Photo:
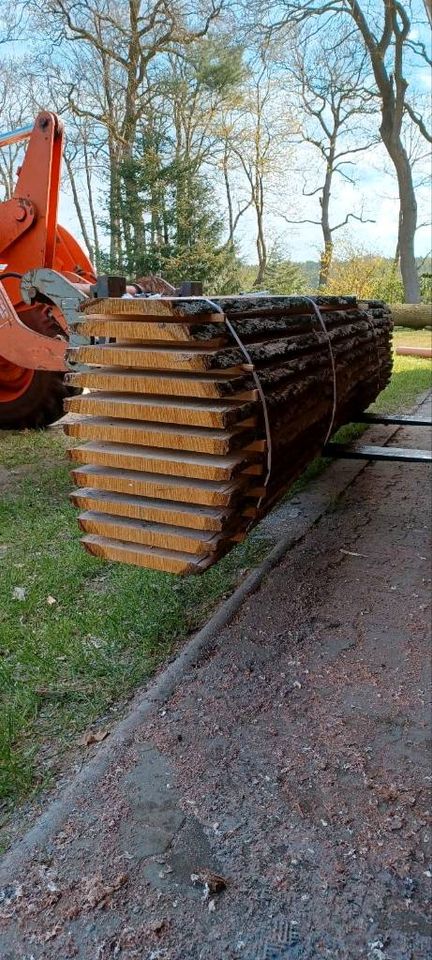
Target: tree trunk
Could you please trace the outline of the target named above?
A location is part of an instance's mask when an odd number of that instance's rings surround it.
[[[254,286],[259,288],[263,283],[267,266],[267,248],[264,227],[264,195],[262,177],[257,174],[255,192],[255,205],[257,221],[257,240],[256,242],[257,248],[259,269],[254,284]]]
[[[402,123],[405,111],[405,99],[408,83],[403,72],[403,58],[405,44],[409,35],[410,21],[402,3],[396,5],[394,0],[385,0],[385,30],[379,43],[373,29],[368,22],[366,11],[357,0],[350,0],[349,6],[351,14],[362,36],[369,53],[377,86],[381,99],[381,119],[380,132],[382,140],[394,165],[398,182],[400,205],[400,213],[398,237],[399,244],[400,264],[406,303],[420,303],[420,286],[414,251],[414,242],[417,224],[417,205],[410,162],[401,138]],[[386,68],[386,52],[393,46],[393,61],[390,68]]]
[[[122,177],[124,196],[124,202],[122,211],[125,237],[127,237],[127,243],[126,260],[130,276],[135,276],[139,263],[145,249],[145,228],[143,216],[143,206],[139,194],[136,172],[131,144],[127,148],[122,171]]]
[[[69,179],[71,186],[74,204],[81,230],[88,252],[90,260],[93,262],[94,258],[94,250],[87,229],[79,197],[79,193],[76,184],[72,165],[70,160],[65,154],[64,159]]]
[[[325,288],[328,282],[333,253],[333,248],[332,233],[329,220],[329,212],[334,159],[335,144],[331,145],[331,154],[327,162],[327,168],[322,195],[320,199],[321,211],[321,225],[324,243],[322,252],[320,258],[319,289]]]
[[[398,182],[400,203],[400,212],[398,242],[400,265],[405,297],[405,302],[414,304],[421,301],[420,285],[415,256],[414,245],[417,222],[417,205],[410,163],[405,150],[399,138],[396,142],[386,145],[395,167]]]
[[[121,270],[122,265],[121,236],[121,214],[120,191],[120,180],[117,157],[113,145],[110,144],[110,179],[109,202],[110,248],[110,263],[111,269]]]
[[[94,254],[94,260],[97,271],[100,269],[100,247],[98,233],[98,227],[93,198],[93,188],[92,184],[91,171],[86,142],[84,140],[83,148],[85,172],[88,195],[88,200],[90,216],[92,225]]]
[[[402,219],[402,215],[401,208],[399,208],[398,225],[398,229],[397,240],[394,257],[394,270],[398,269],[400,264],[400,236]]]
[[[318,288],[321,290],[327,287],[333,255],[333,244],[331,240],[324,239],[324,247],[320,256],[320,266]]]
[[[223,161],[223,172],[225,187],[227,204],[229,233],[228,244],[233,245],[234,235],[234,222],[232,198],[231,193],[231,189],[228,172],[228,160],[226,151],[225,150]]]
[[[262,216],[257,212],[258,229],[257,242],[256,240],[258,259],[258,272],[253,286],[258,288],[263,284],[267,263],[267,254],[263,226]]]

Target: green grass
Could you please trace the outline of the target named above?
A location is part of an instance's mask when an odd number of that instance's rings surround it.
[[[184,579],[116,564],[106,564],[86,554],[80,546],[75,512],[69,505],[70,478],[64,455],[66,440],[60,431],[44,433],[3,434],[0,439],[2,458],[14,468],[26,463],[25,473],[17,472],[0,505],[0,634],[2,639],[0,655],[0,799],[6,812],[10,801],[26,795],[55,774],[57,762],[82,730],[107,711],[111,705],[127,697],[174,648],[175,644],[201,623],[218,600],[232,589],[242,573],[265,555],[266,543],[255,535],[201,577]],[[24,599],[15,599],[17,588],[25,591]]]
[[[380,396],[372,408],[375,412],[388,413],[398,410],[409,409],[415,402],[418,396],[431,388],[432,384],[430,360],[403,356],[395,356],[393,375],[390,383]],[[432,332],[427,330],[418,331],[398,328],[394,334],[394,345],[419,346],[432,346]]]
[[[0,506],[0,705],[0,805],[6,822],[11,805],[55,778],[69,748],[77,744],[80,734],[93,722],[109,723],[115,715],[115,708],[166,659],[180,641],[207,618],[210,610],[266,552],[266,542],[255,534],[200,578],[181,579],[132,567],[103,563],[85,553],[80,546],[76,515],[68,502],[70,479],[65,457],[66,439],[58,428],[46,432],[0,433],[0,480],[8,478]],[[399,356],[391,383],[375,407],[382,411],[408,408],[431,384],[429,362]],[[315,460],[292,490],[291,495],[322,470],[326,461]],[[396,333],[396,341],[420,343],[419,332]],[[338,436],[348,441],[362,429],[349,424]],[[16,588],[24,590],[24,599],[16,599]]]

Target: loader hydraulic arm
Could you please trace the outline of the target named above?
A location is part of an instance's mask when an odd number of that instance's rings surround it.
[[[38,116],[32,129],[25,127],[16,132],[0,135],[0,147],[28,138],[28,144],[25,155],[11,199],[0,204],[0,261],[5,267],[5,271],[22,275],[31,270],[45,267],[55,269],[72,280],[94,282],[95,276],[93,267],[84,252],[66,230],[58,225],[58,214],[61,171],[64,143],[63,125],[56,115],[48,112],[42,112]],[[15,306],[21,302],[20,282],[15,277],[4,281],[8,295]]]
[[[52,283],[48,292],[39,290],[36,277],[46,271],[56,279],[56,288],[68,283],[70,291],[67,301],[68,305],[76,299],[76,304],[96,280],[95,271],[88,257],[73,236],[58,223],[59,198],[64,140],[63,124],[54,113],[41,112],[33,125],[0,135],[0,149],[27,140],[23,159],[11,197],[0,203],[0,429],[45,426],[62,416],[63,400],[69,390],[64,378],[66,368],[65,355],[69,337],[68,318],[57,295],[50,297]]]

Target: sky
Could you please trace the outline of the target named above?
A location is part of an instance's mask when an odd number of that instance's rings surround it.
[[[384,148],[379,146],[359,155],[355,170],[355,184],[336,177],[332,194],[332,223],[343,221],[349,211],[373,222],[361,223],[351,218],[349,225],[334,235],[342,248],[349,240],[352,246],[389,256],[394,254],[397,239],[398,209],[397,186],[391,164]],[[299,225],[287,224],[280,213],[293,220],[307,217],[318,220],[319,212],[317,198],[306,201],[302,195],[303,177],[291,170],[275,196],[270,196],[266,217],[266,225],[270,246],[276,244],[283,253],[296,261],[318,260],[321,243],[320,226],[306,223]],[[416,238],[416,255],[427,256],[432,246],[430,220],[431,197],[430,183],[421,187],[417,193],[420,226]],[[249,210],[240,222],[237,237],[240,253],[247,262],[256,262],[255,236],[256,228],[253,211]],[[81,240],[80,229],[69,188],[65,180],[61,197],[60,218],[64,225]],[[417,92],[423,96],[430,94],[430,71],[420,60],[408,71],[408,79]],[[295,158],[296,170],[308,169],[308,159],[300,147]],[[429,29],[415,26],[412,31],[412,40],[423,39],[428,41]],[[6,45],[6,49],[19,55],[22,51],[22,44]],[[424,11],[420,0],[415,0],[420,14]],[[312,187],[319,181],[311,179]],[[427,172],[427,165],[423,164],[423,172]],[[0,130],[2,125],[0,113]]]
[[[368,156],[364,157],[364,171],[359,170],[356,185],[342,181],[335,187],[332,203],[332,224],[341,223],[350,211],[375,222],[363,223],[350,219],[349,224],[333,235],[342,250],[349,241],[354,246],[390,257],[394,255],[396,246],[399,208],[396,183],[393,176],[380,170],[370,172]],[[295,261],[318,260],[321,247],[321,227],[312,224],[288,225],[280,218],[270,213],[268,217],[268,227],[274,241],[281,245],[289,257]],[[253,214],[248,212],[242,222],[239,234],[242,249],[247,259],[255,259]],[[416,236],[416,255],[425,257],[431,250],[431,228],[429,224],[419,229]],[[431,207],[430,188],[425,187],[418,191],[419,223],[430,218],[427,214]],[[285,198],[286,207],[303,201],[300,182],[290,187],[290,196]],[[302,212],[299,216],[316,218],[318,214],[318,205],[310,206],[307,214]]]
[[[348,225],[335,234],[336,242],[342,251],[347,243],[370,252],[392,257],[396,249],[399,205],[395,180],[390,170],[382,170],[386,160],[385,153],[382,148],[375,152],[372,161],[366,154],[357,173],[357,181],[355,186],[343,180],[335,187],[332,205],[332,223],[338,223],[344,220],[347,213],[351,211],[375,222],[363,223],[351,219]],[[318,260],[321,246],[321,227],[310,224],[288,224],[273,212],[275,204],[271,203],[266,219],[270,245],[276,245],[286,256],[295,261]],[[237,236],[240,253],[246,262],[256,262],[255,234],[256,230],[254,215],[250,209],[240,221]],[[301,192],[301,182],[293,179],[284,197],[279,196],[280,209],[293,219],[308,216],[316,218],[319,206],[311,204],[307,212],[298,213],[298,205],[304,202]],[[79,225],[70,193],[66,183],[61,197],[60,212],[61,221],[76,237],[81,237]],[[432,246],[430,225],[425,225],[418,230],[416,236],[416,256],[428,256]],[[419,223],[430,220],[431,199],[429,186],[424,186],[418,192]]]

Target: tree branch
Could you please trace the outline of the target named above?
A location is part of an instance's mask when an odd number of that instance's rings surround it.
[[[416,125],[419,129],[425,139],[430,143],[432,143],[432,136],[427,129],[421,117],[419,117],[409,103],[405,102],[405,109],[411,119]]]
[[[362,223],[376,223],[376,220],[372,219],[367,219],[363,218],[363,215],[357,215],[353,213],[350,213],[346,216],[345,220],[336,225],[331,228],[332,233],[337,230],[346,225],[350,218],[354,219]]]
[[[306,218],[299,220],[294,220],[289,218],[285,215],[279,211],[277,211],[277,215],[284,219],[287,223],[297,225],[308,223],[320,226],[320,220],[314,220]]]

